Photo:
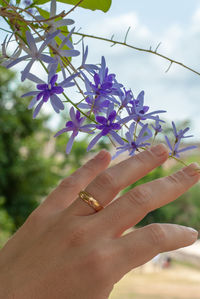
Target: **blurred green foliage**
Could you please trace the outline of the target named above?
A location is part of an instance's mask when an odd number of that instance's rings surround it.
[[[37,207],[41,198],[45,196],[48,192],[56,183],[59,177],[57,173],[53,171],[52,167],[54,164],[54,157],[46,157],[45,152],[45,147],[52,134],[50,130],[45,125],[48,119],[47,117],[41,117],[37,120],[33,121],[32,116],[32,111],[27,110],[27,105],[29,101],[20,98],[21,94],[27,92],[28,88],[18,84],[13,73],[0,67],[0,126],[1,130],[0,139],[0,196],[1,200],[0,211],[0,229],[14,231],[21,226],[30,213]],[[7,227],[7,222],[12,223]]]

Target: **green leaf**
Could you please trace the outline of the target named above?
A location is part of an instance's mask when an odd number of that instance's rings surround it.
[[[83,0],[79,5],[80,7],[92,10],[102,10],[103,12],[107,12],[110,8],[112,1],[113,0]],[[80,0],[58,0],[56,1],[72,5],[76,5],[79,1]],[[49,0],[34,0],[33,5],[33,6],[38,4],[40,5],[49,2]]]
[[[7,5],[3,0],[0,0],[0,5],[4,7],[8,6]]]
[[[41,16],[46,19],[48,19],[50,17],[50,13],[47,11],[37,6],[34,7],[38,10],[38,11],[40,15]]]

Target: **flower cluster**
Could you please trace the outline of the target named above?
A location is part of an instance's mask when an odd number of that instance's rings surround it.
[[[75,67],[72,63],[72,58],[80,55],[80,51],[76,49],[73,40],[73,35],[75,31],[75,27],[70,30],[68,27],[74,24],[73,20],[58,16],[56,12],[56,0],[51,0],[50,10],[44,16],[44,11],[38,10],[40,14],[33,17],[38,26],[33,26],[30,21],[26,21],[22,22],[22,16],[15,10],[15,17],[21,17],[20,23],[15,22],[12,26],[13,33],[10,37],[6,37],[2,45],[2,55],[0,58],[1,65],[10,68],[22,62],[25,66],[21,74],[21,81],[30,80],[35,84],[35,89],[21,96],[24,97],[32,97],[28,109],[33,109],[33,118],[37,117],[41,109],[45,109],[45,104],[50,103],[55,113],[58,113],[68,107],[70,119],[66,123],[65,127],[55,134],[55,137],[70,132],[72,133],[67,144],[66,153],[69,154],[72,148],[74,142],[80,131],[91,135],[91,140],[88,146],[88,151],[92,149],[98,141],[105,136],[109,138],[116,147],[116,152],[113,157],[114,158],[120,154],[126,152],[131,156],[138,151],[146,149],[154,142],[157,135],[162,132],[162,125],[165,121],[160,117],[166,110],[161,110],[151,111],[150,106],[146,105],[144,99],[145,92],[142,91],[135,97],[131,89],[128,90],[123,84],[118,82],[115,74],[111,73],[106,63],[105,57],[103,55],[99,64],[95,64],[87,63],[88,53],[88,45],[86,48],[82,39],[82,57],[79,66]],[[185,135],[189,128],[178,131],[173,121],[172,123],[175,142],[171,143],[166,135],[165,138],[170,151],[170,156],[178,157],[181,152],[195,148],[195,146],[188,146],[184,148],[180,148],[180,144],[182,139],[190,137]],[[66,92],[70,87],[77,88],[81,98],[77,103],[70,99]],[[33,73],[33,65],[38,61],[46,72],[46,79],[41,79],[38,74]],[[11,37],[15,37],[17,44],[15,51],[9,56],[8,49]],[[31,0],[25,0],[24,3],[30,18],[31,14]],[[12,10],[12,7],[7,8]]]
[[[180,144],[182,140],[182,139],[192,137],[194,136],[192,135],[185,136],[185,133],[189,131],[189,127],[182,129],[177,132],[177,131],[176,127],[173,121],[172,123],[173,131],[174,139],[175,139],[173,144],[170,143],[169,139],[165,134],[165,138],[168,146],[171,152],[170,151],[170,156],[178,157],[179,159],[180,155],[179,154],[188,150],[194,149],[198,147],[194,145],[185,147],[180,149]]]

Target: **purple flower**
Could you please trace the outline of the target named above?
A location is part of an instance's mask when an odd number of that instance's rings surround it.
[[[189,129],[189,127],[186,128],[182,130],[182,129],[177,132],[177,130],[174,122],[172,122],[173,132],[175,139],[174,145],[171,144],[167,136],[165,136],[165,139],[169,148],[171,152],[168,154],[171,156],[180,157],[179,154],[188,150],[194,149],[198,147],[196,146],[188,146],[184,148],[180,149],[179,150],[180,144],[182,139],[185,138],[193,137],[193,135],[191,135],[185,136],[185,134]]]
[[[34,107],[37,102],[39,102],[35,109],[33,114],[33,118],[36,118],[43,104],[49,100],[50,99],[51,104],[55,112],[59,113],[61,111],[59,110],[64,110],[64,106],[63,103],[57,95],[63,93],[64,89],[64,88],[74,86],[74,83],[70,81],[78,74],[76,74],[71,76],[66,79],[60,83],[56,85],[56,83],[58,76],[59,75],[55,74],[56,69],[56,65],[52,65],[48,75],[48,81],[46,84],[45,82],[34,75],[30,73],[27,76],[27,78],[37,83],[37,91],[32,91],[25,94],[21,97],[30,96],[34,96],[29,105],[28,108],[31,109]]]
[[[99,130],[101,130],[101,132],[94,137],[88,146],[87,151],[91,150],[94,146],[99,140],[102,136],[105,136],[109,134],[120,144],[123,144],[123,140],[121,138],[116,132],[116,130],[118,130],[122,127],[118,124],[120,123],[115,122],[115,121],[117,114],[115,110],[113,110],[114,106],[115,105],[111,104],[110,105],[107,110],[107,117],[100,116],[96,116],[96,121],[100,124],[96,124],[95,127]]]
[[[122,92],[119,96],[120,101],[119,106],[120,104],[120,109],[124,109],[122,108],[127,107],[128,104],[132,101],[133,97],[132,91],[130,90],[125,91],[127,90],[124,88],[124,92]]]
[[[156,114],[163,113],[167,112],[163,110],[159,110],[148,113],[146,112],[149,110],[149,106],[144,106],[144,91],[141,91],[137,97],[138,98],[131,101],[130,100],[131,107],[130,105],[127,109],[129,116],[128,116],[121,120],[121,123],[126,123],[131,120],[134,120],[135,122],[139,122],[142,120],[151,119],[155,119],[158,117],[153,115]]]
[[[45,54],[42,54],[43,51],[54,37],[58,35],[59,31],[57,31],[47,37],[45,41],[42,44],[38,50],[36,44],[34,37],[30,32],[31,31],[26,31],[27,48],[24,45],[23,50],[28,54],[14,60],[9,64],[8,63],[7,68],[10,68],[22,61],[29,58],[30,59],[24,70],[20,73],[22,73],[21,80],[24,81],[27,77],[31,68],[35,61],[42,61],[49,64],[50,63],[55,63],[56,61],[55,59]]]
[[[84,109],[88,109],[96,115],[102,112],[106,113],[106,108],[108,108],[110,101],[103,98],[99,96],[100,97],[89,97],[89,96],[85,99],[86,103],[80,103],[78,106],[79,108]]]
[[[90,73],[94,73],[92,74],[96,73],[94,72],[98,70],[98,67],[96,65],[92,64],[86,64],[86,62],[88,54],[88,47],[87,45],[85,49],[84,44],[84,43],[82,40],[82,61],[81,66],[77,69],[83,69]]]
[[[69,154],[72,148],[73,143],[75,138],[78,134],[80,132],[85,132],[89,134],[93,134],[92,128],[95,126],[91,124],[85,125],[83,125],[84,120],[85,122],[86,117],[82,117],[81,118],[80,113],[77,109],[76,114],[74,109],[73,106],[70,110],[70,113],[71,121],[68,121],[63,129],[57,132],[54,137],[56,137],[66,132],[71,131],[72,131],[71,137],[70,138],[67,144],[66,151],[67,154]]]
[[[161,127],[160,122],[165,122],[161,120],[160,120],[159,116],[156,116],[155,121],[155,125],[151,125],[153,128],[155,132],[154,134],[156,135],[160,132],[162,132],[162,125]]]
[[[74,50],[74,49],[73,45],[70,40],[72,35],[74,31],[74,28],[73,28],[66,37],[65,37],[60,45],[57,44],[53,45],[56,52],[54,53],[54,57],[56,61],[56,66],[60,65],[64,80],[65,78],[66,80],[66,75],[65,71],[66,65],[63,61],[63,58],[68,57],[72,57],[77,56],[81,53],[77,50]],[[67,49],[66,50],[66,45],[69,48]]]
[[[176,142],[174,146],[171,144],[167,136],[165,136],[165,139],[170,150],[169,155],[170,156],[180,157],[180,155],[179,154],[188,150],[194,149],[198,147],[196,146],[188,146],[184,148],[180,149],[179,150],[180,145],[181,139],[180,139]]]
[[[96,71],[93,76],[94,82],[94,84],[92,83],[85,77],[85,81],[87,92],[84,94],[91,96],[101,96],[110,100],[116,103],[119,103],[114,99],[113,95],[119,95],[122,93],[121,89],[122,85],[117,82],[115,78],[115,74],[108,74],[108,69],[106,66],[105,59],[106,58],[102,57],[101,66],[99,69],[98,74]]]
[[[45,21],[45,19],[43,17],[39,16],[40,20],[44,20],[44,24],[45,22],[48,26],[48,33],[50,34],[56,31],[59,27],[64,26],[68,26],[74,24],[74,20],[70,19],[62,19],[64,18],[59,19],[53,18],[57,15],[56,11],[57,7],[57,1],[55,0],[51,0],[50,13],[50,18],[52,18],[51,20]],[[58,35],[58,36],[61,40],[65,39],[65,35],[64,35],[60,32]],[[56,43],[54,40],[53,41],[52,39],[51,43],[54,47]]]
[[[127,142],[123,142],[123,146],[117,147],[118,152],[117,150],[116,154],[111,158],[114,159],[119,155],[124,152],[127,151],[129,152],[129,156],[133,156],[138,149],[142,147],[145,147],[151,144],[144,141],[146,141],[152,137],[152,133],[151,132],[148,128],[148,124],[143,125],[142,129],[141,129],[139,134],[136,138],[135,133],[135,125],[137,125],[133,122],[130,126],[129,131],[125,134],[127,139]]]
[[[187,127],[186,128],[182,130],[182,129],[177,132],[177,130],[174,122],[172,120],[173,133],[177,141],[182,138],[186,138],[193,137],[193,135],[184,136],[184,134],[191,128]]]

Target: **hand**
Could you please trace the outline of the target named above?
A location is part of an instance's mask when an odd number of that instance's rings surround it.
[[[192,244],[197,238],[197,232],[192,229],[172,224],[151,224],[122,236],[123,232],[136,224],[149,212],[174,200],[186,191],[199,180],[199,174],[196,170],[197,166],[193,164],[170,176],[158,179],[135,188],[111,202],[122,189],[146,175],[150,171],[164,162],[169,155],[164,145],[158,145],[124,161],[110,168],[106,169],[110,161],[110,154],[104,150],[69,177],[65,179],[29,217],[25,223],[7,243],[0,252],[0,299],[7,299],[11,298],[20,299],[55,299],[59,298],[78,299],[104,299],[108,297],[114,285],[118,281],[130,270],[145,263],[160,252],[172,250]],[[97,213],[90,206],[77,196],[80,190],[86,189],[105,208]]]

